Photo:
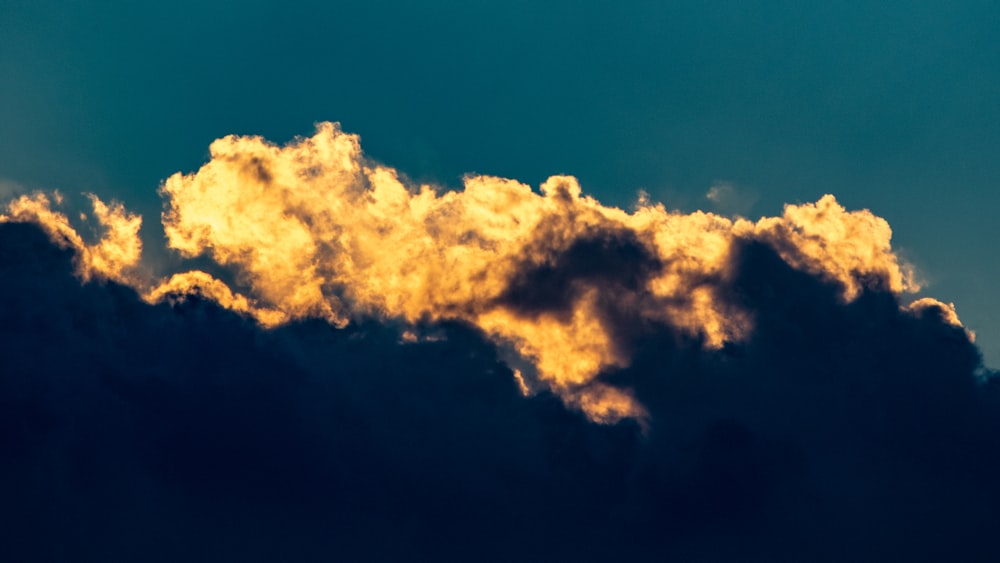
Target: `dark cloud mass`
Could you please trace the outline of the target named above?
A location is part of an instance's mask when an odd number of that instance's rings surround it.
[[[338,329],[321,320],[301,321],[269,330],[197,296],[174,304],[148,305],[128,286],[76,279],[70,251],[56,248],[34,224],[0,223],[0,459],[0,559],[7,561],[571,561],[658,560],[698,561],[995,561],[1000,553],[994,534],[1000,521],[1000,397],[965,332],[934,306],[907,313],[893,294],[869,288],[848,303],[835,283],[790,267],[767,242],[740,243],[715,290],[719,298],[753,313],[754,328],[747,340],[707,350],[697,336],[659,321],[617,331],[633,358],[629,367],[604,370],[599,382],[633,392],[650,414],[644,425],[628,418],[612,425],[595,424],[546,390],[525,398],[493,344],[470,325],[445,323],[420,327],[434,339],[402,340],[400,327],[371,320]],[[543,263],[526,263],[504,298],[525,314],[559,308],[557,288],[584,282],[631,295],[637,279],[660,266],[634,240],[614,233],[596,233]]]
[[[605,301],[623,302],[626,295],[639,292],[649,280],[651,274],[661,269],[660,261],[636,237],[633,231],[604,229],[592,234],[585,234],[573,242],[565,251],[553,256],[545,256],[545,246],[551,242],[544,238],[539,241],[540,252],[529,250],[529,254],[542,254],[546,259],[539,264],[529,260],[517,268],[499,302],[524,315],[556,314],[569,317],[573,312],[572,303],[588,288],[599,287]]]

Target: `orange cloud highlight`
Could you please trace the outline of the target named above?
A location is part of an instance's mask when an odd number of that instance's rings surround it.
[[[85,282],[94,279],[104,279],[131,284],[137,283],[132,271],[141,258],[142,244],[138,234],[143,220],[140,216],[128,213],[120,203],[113,203],[109,206],[93,194],[89,194],[94,216],[102,231],[102,237],[94,244],[88,244],[70,224],[66,215],[52,209],[52,201],[44,192],[20,196],[7,204],[5,213],[0,214],[0,222],[30,222],[38,224],[58,246],[75,250],[78,274]],[[56,192],[53,197],[58,205],[63,199]]]
[[[194,296],[210,300],[229,310],[252,317],[265,327],[274,327],[287,322],[289,318],[284,312],[260,307],[252,300],[238,293],[233,292],[225,283],[202,271],[193,270],[172,275],[169,279],[146,292],[143,296],[147,302],[154,303],[165,301],[177,303]]]

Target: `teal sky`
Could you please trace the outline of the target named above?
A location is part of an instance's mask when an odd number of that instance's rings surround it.
[[[157,237],[158,183],[173,172],[194,170],[205,161],[210,140],[230,133],[259,134],[279,143],[311,132],[315,121],[332,120],[361,135],[367,153],[419,180],[457,187],[464,172],[509,176],[535,185],[556,172],[577,175],[587,192],[608,203],[629,206],[640,188],[672,208],[737,211],[752,217],[780,212],[782,204],[810,201],[830,192],[849,208],[869,208],[892,224],[895,244],[926,280],[925,294],[956,303],[960,317],[975,330],[989,365],[1000,366],[1000,299],[993,282],[1000,277],[1000,224],[994,218],[1000,199],[1000,4],[993,2],[721,2],[412,2],[378,1],[350,3],[208,2],[133,3],[0,0],[0,185],[98,192],[144,214],[149,250]],[[719,204],[704,197],[712,186],[731,185],[731,197]]]

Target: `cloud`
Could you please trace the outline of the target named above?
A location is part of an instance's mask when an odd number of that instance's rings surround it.
[[[186,257],[204,255],[235,272],[233,288],[202,271],[178,272],[161,281],[138,276],[140,217],[91,197],[99,237],[86,241],[59,210],[59,197],[28,193],[7,204],[0,223],[0,339],[5,348],[0,386],[0,558],[7,560],[351,560],[670,559],[705,561],[906,559],[993,560],[1000,457],[1000,390],[952,306],[926,297],[905,304],[904,294],[917,289],[911,272],[892,251],[890,225],[867,210],[847,211],[831,195],[754,222],[707,213],[675,214],[647,201],[630,214],[587,197],[573,177],[553,176],[536,191],[513,180],[471,175],[460,192],[405,184],[398,173],[363,157],[357,137],[321,123],[315,136],[280,147],[255,137],[228,137],[213,144],[211,160],[196,173],[174,175],[163,183],[167,243]]]
[[[750,312],[755,325],[745,338],[713,348],[683,326],[656,318],[629,337],[629,364],[600,371],[592,392],[626,390],[643,408],[647,423],[600,418],[601,406],[579,405],[596,424],[545,389],[525,397],[489,334],[468,322],[422,321],[414,329],[434,338],[401,338],[404,326],[370,317],[339,328],[321,319],[304,319],[265,329],[252,319],[220,307],[210,291],[151,305],[132,289],[113,280],[82,282],[77,272],[79,248],[57,246],[37,223],[0,223],[0,336],[6,349],[0,387],[1,554],[9,560],[325,560],[329,559],[506,560],[519,556],[594,561],[617,557],[707,561],[871,559],[890,553],[908,560],[991,559],[999,488],[1000,399],[994,379],[979,373],[979,353],[945,307],[928,301],[906,310],[886,284],[863,288],[849,301],[839,281],[795,266],[764,240],[744,240],[730,249],[715,297]],[[635,281],[662,267],[627,234],[586,239],[547,265],[631,293]],[[516,298],[519,315],[560,314],[568,302],[533,296]],[[522,266],[527,278],[557,279]]]
[[[109,207],[94,194],[89,195],[95,219],[103,232],[99,240],[91,244],[87,243],[71,225],[66,215],[52,209],[52,202],[46,193],[36,192],[31,194],[22,195],[6,204],[6,214],[0,214],[0,222],[30,222],[39,225],[57,245],[75,251],[77,273],[84,280],[95,278],[127,282],[139,283],[131,271],[139,263],[142,247],[138,233],[143,219],[139,216],[128,213],[120,203],[114,203]],[[57,192],[52,195],[57,204],[61,202],[62,196]]]
[[[866,211],[847,212],[830,195],[813,204],[787,207],[783,216],[752,222],[704,213],[680,214],[646,203],[630,214],[585,196],[574,177],[556,176],[542,184],[540,194],[518,181],[482,176],[466,176],[462,191],[440,191],[431,186],[405,186],[397,171],[364,158],[358,136],[342,132],[337,124],[321,123],[315,135],[279,147],[258,137],[227,136],[212,143],[210,161],[194,174],[173,174],[161,187],[167,206],[162,218],[170,247],[189,257],[205,255],[236,271],[258,308],[292,319],[319,317],[340,325],[369,314],[411,322],[452,320],[473,323],[497,343],[509,346],[531,364],[539,382],[602,421],[641,415],[643,406],[629,399],[626,390],[608,391],[595,381],[601,370],[629,365],[628,334],[633,328],[667,320],[715,349],[740,340],[752,329],[751,313],[718,298],[732,247],[746,240],[766,240],[792,265],[839,282],[848,301],[865,286],[882,284],[894,292],[916,289],[911,276],[892,251],[888,223]]]
[[[262,326],[269,327],[278,326],[288,321],[287,315],[280,311],[259,307],[252,300],[241,294],[233,292],[229,286],[205,272],[194,270],[176,274],[147,292],[144,297],[147,301],[155,303],[166,301],[175,304],[192,298],[207,299],[226,309],[255,318]]]

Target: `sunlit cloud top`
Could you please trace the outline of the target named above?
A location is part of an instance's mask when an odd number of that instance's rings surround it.
[[[836,284],[845,303],[869,289],[899,293],[918,290],[912,271],[893,253],[889,223],[866,210],[848,211],[828,194],[815,203],[786,206],[783,215],[754,221],[702,212],[683,214],[642,198],[632,211],[606,206],[585,194],[573,176],[551,176],[537,191],[513,179],[468,175],[461,191],[407,183],[398,171],[364,157],[358,136],[343,132],[336,123],[320,123],[314,135],[279,146],[258,137],[227,136],[210,144],[211,159],[195,173],[172,175],[160,187],[166,205],[162,218],[168,246],[184,257],[206,256],[233,273],[245,296],[203,271],[179,272],[157,283],[141,282],[129,273],[139,260],[139,218],[93,197],[94,214],[106,234],[97,244],[87,245],[43,193],[11,201],[2,220],[38,222],[53,239],[79,251],[79,274],[85,279],[100,277],[134,285],[151,302],[197,294],[272,327],[297,319],[320,318],[341,326],[359,318],[374,316],[413,325],[455,320],[476,326],[528,370],[518,379],[525,392],[548,388],[598,422],[612,422],[625,417],[644,418],[645,409],[627,390],[602,383],[601,373],[630,365],[630,327],[668,325],[712,350],[743,339],[753,330],[754,314],[726,295],[734,252],[747,243],[766,243],[790,266]],[[958,324],[954,310],[930,299],[910,310],[937,306]]]

